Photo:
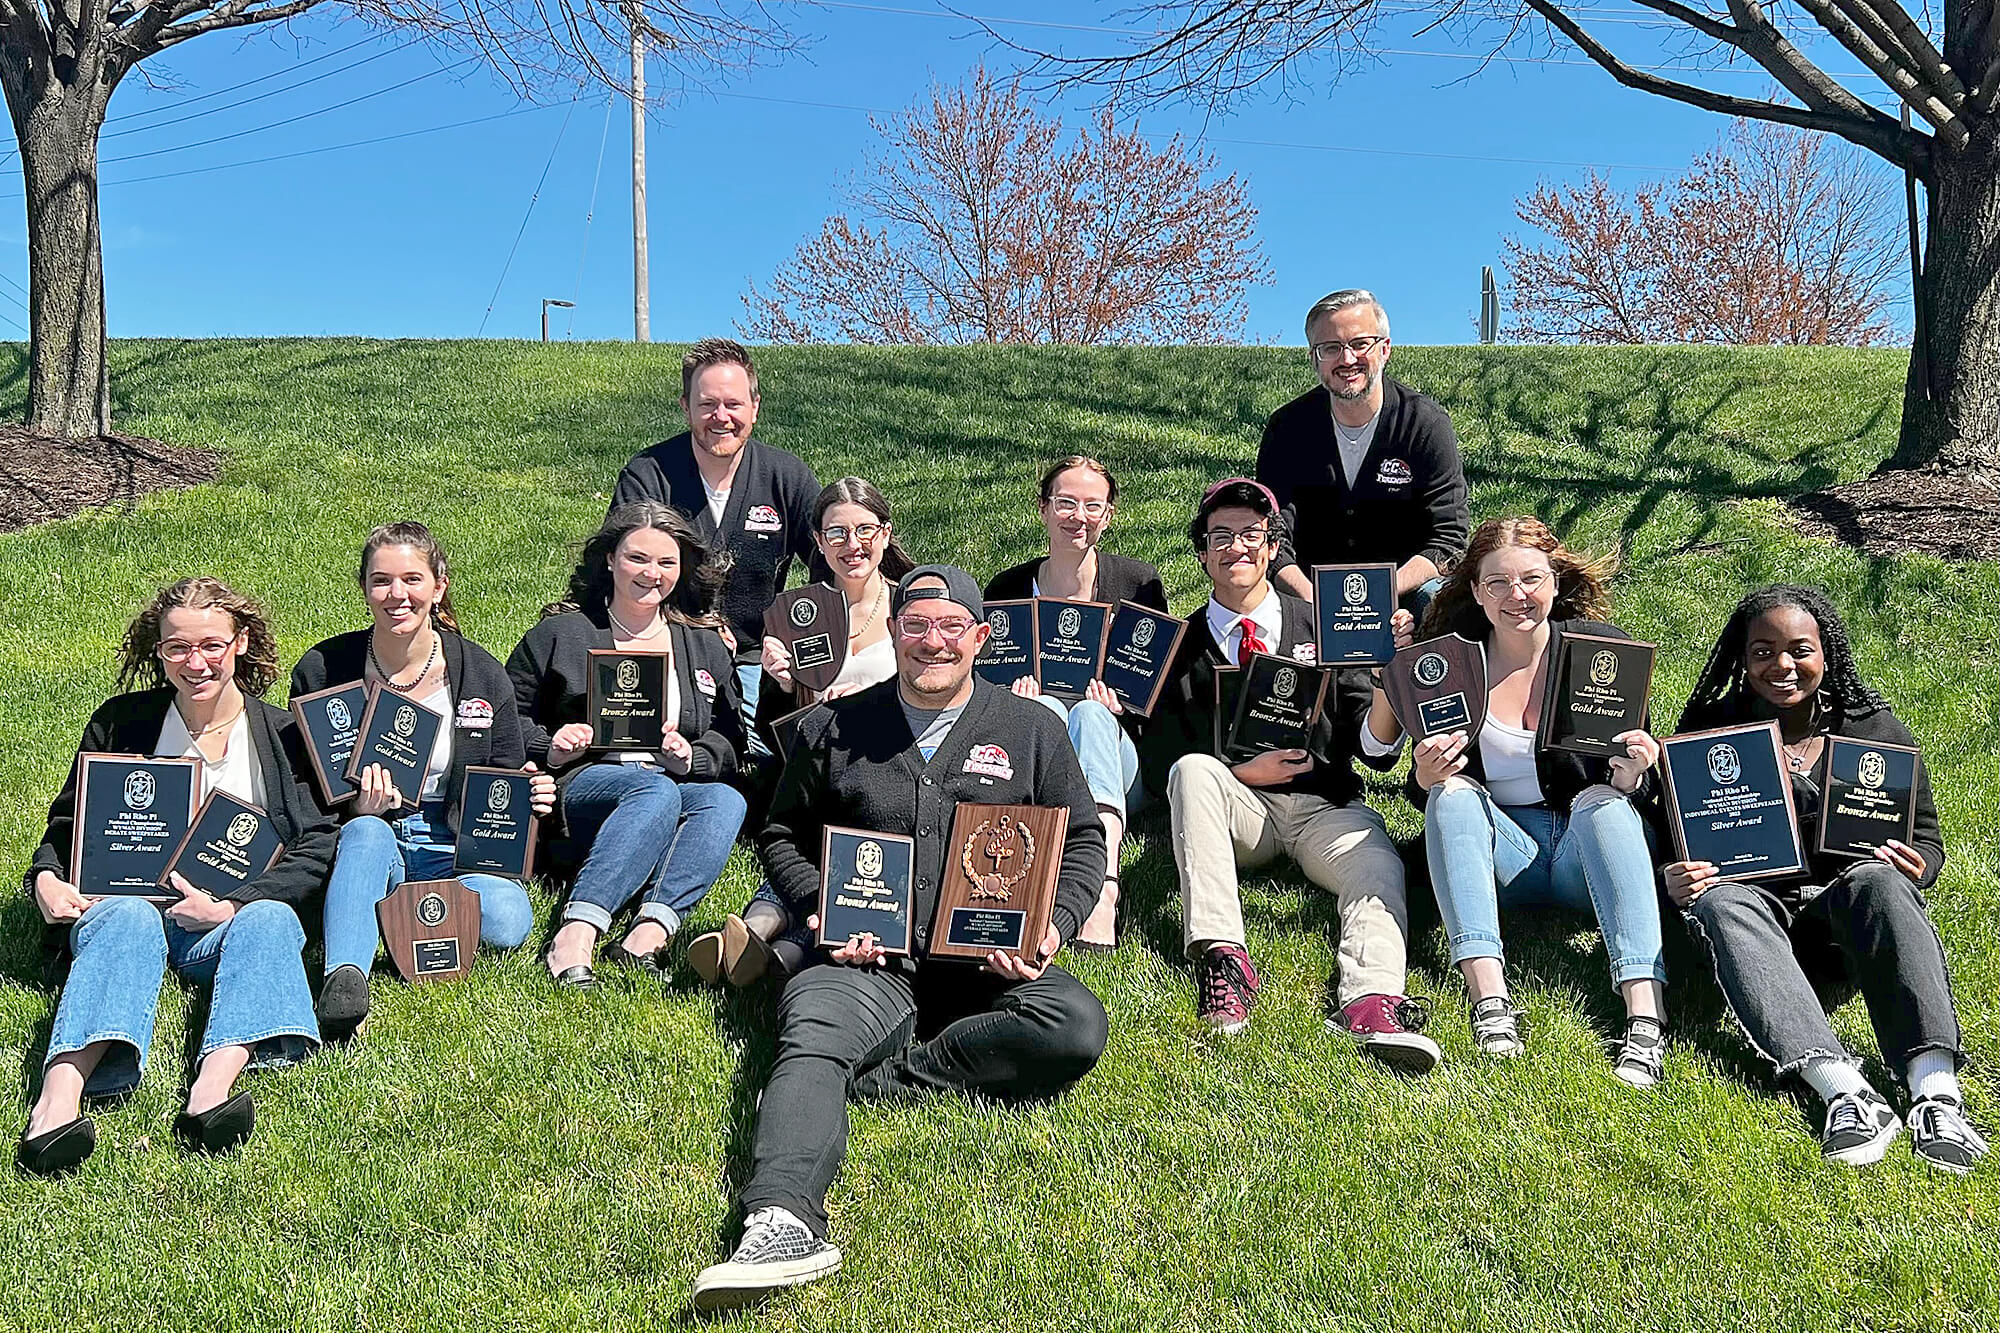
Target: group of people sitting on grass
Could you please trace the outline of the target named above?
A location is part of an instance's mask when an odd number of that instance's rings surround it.
[[[1960,1105],[1962,1043],[1941,944],[1924,907],[1945,855],[1927,782],[1918,782],[1913,839],[1777,881],[1733,882],[1708,863],[1662,861],[1655,735],[1633,729],[1606,760],[1537,745],[1551,637],[1575,629],[1613,637],[1610,562],[1580,555],[1537,518],[1493,518],[1470,532],[1459,447],[1440,405],[1387,377],[1387,314],[1368,292],[1343,290],[1313,305],[1305,324],[1319,383],[1270,418],[1254,471],[1191,495],[1187,538],[1207,582],[1149,718],[1136,717],[1099,681],[1074,702],[978,678],[990,600],[1036,597],[1169,608],[1158,570],[1106,549],[1120,495],[1109,468],[1078,455],[1047,468],[1036,496],[1049,551],[980,583],[959,567],[914,561],[878,488],[851,476],[822,487],[803,460],[752,438],[760,401],[750,354],[726,339],[698,343],[683,362],[687,431],[632,458],[566,589],[502,662],[459,631],[445,547],[421,523],[390,523],[367,536],[357,570],[368,624],[307,649],[290,674],[293,696],[363,680],[444,718],[417,791],[371,765],[344,806],[317,790],[292,715],[262,700],[280,672],[270,620],[254,600],[213,577],[184,578],[153,597],[124,635],[119,693],[88,718],[79,751],[198,759],[201,795],[224,791],[270,812],[285,846],[272,868],[227,899],[173,879],[174,901],[90,895],[69,877],[78,770],[58,796],[25,883],[68,965],[18,1163],[39,1175],[78,1168],[96,1143],[84,1102],[128,1092],[141,1077],[165,967],[212,992],[177,1137],[194,1151],[226,1151],[250,1137],[254,1111],[238,1077],[358,1035],[369,1012],[378,902],[405,880],[449,877],[467,766],[527,769],[563,902],[545,951],[553,985],[587,990],[604,962],[665,975],[678,951],[710,983],[777,982],[778,1055],[759,1107],[741,1244],[695,1282],[698,1307],[734,1305],[837,1269],[824,1201],[842,1157],[849,1103],[964,1090],[1008,1102],[1058,1094],[1092,1070],[1109,1040],[1106,1009],[1056,956],[1120,943],[1119,846],[1149,801],[1172,848],[1196,1014],[1219,1034],[1249,1023],[1261,984],[1247,947],[1238,875],[1287,857],[1338,903],[1338,976],[1327,1024],[1394,1069],[1421,1075],[1442,1057],[1406,984],[1410,915],[1404,862],[1356,767],[1394,769],[1406,740],[1376,668],[1338,670],[1309,745],[1234,761],[1217,753],[1215,672],[1261,653],[1314,662],[1316,629],[1304,570],[1317,563],[1393,562],[1396,645],[1451,631],[1482,645],[1488,672],[1483,724],[1411,746],[1410,787],[1450,955],[1469,991],[1472,1050],[1520,1058],[1527,1040],[1504,967],[1502,910],[1530,904],[1594,915],[1627,1016],[1610,1071],[1635,1088],[1661,1081],[1667,1026],[1662,920],[1676,908],[1712,958],[1715,982],[1756,1049],[1825,1099],[1824,1155],[1856,1166],[1882,1159],[1906,1121],[1916,1155],[1947,1172],[1968,1172],[1987,1147]],[[1725,616],[1679,729],[1777,720],[1802,824],[1819,805],[1828,736],[1913,742],[1858,669],[1839,615],[1821,592],[1782,584],[1754,591]],[[1064,807],[1053,917],[1044,938],[969,963],[925,956],[958,802]],[[913,839],[913,947],[891,956],[872,935],[816,946],[822,831],[833,824]],[[665,654],[667,716],[656,749],[595,750],[587,706],[590,649]],[[845,664],[808,712],[786,648],[762,628],[797,559],[847,607]],[[1834,974],[1860,987],[1886,1064],[1908,1094],[1902,1118],[1835,1034],[1813,984]],[[682,942],[686,919],[717,880],[740,834],[754,845],[765,881],[719,929]],[[512,950],[535,931],[528,893],[514,880],[470,874],[485,945]],[[320,940],[318,986],[306,974],[309,929]],[[796,726],[779,760],[774,718]]]

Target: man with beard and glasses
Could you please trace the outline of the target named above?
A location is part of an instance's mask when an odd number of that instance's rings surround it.
[[[1312,307],[1304,324],[1319,385],[1275,411],[1267,423],[1256,462],[1255,478],[1272,489],[1283,516],[1271,575],[1281,590],[1311,600],[1309,568],[1316,564],[1394,562],[1398,598],[1420,621],[1445,569],[1464,550],[1469,530],[1467,491],[1458,444],[1449,416],[1436,401],[1383,374],[1391,349],[1389,318],[1380,303],[1365,289],[1332,292]]]
[[[826,1195],[844,1155],[849,1099],[894,1102],[934,1092],[963,1092],[1011,1103],[1058,1095],[1090,1072],[1106,1048],[1109,1021],[1096,995],[1051,960],[1093,908],[1102,885],[1106,854],[1104,828],[1062,722],[1045,708],[973,676],[973,663],[990,634],[979,586],[960,568],[928,564],[902,578],[892,599],[897,676],[822,704],[804,718],[757,843],[770,882],[799,917],[817,925],[823,828],[838,825],[912,838],[912,953],[890,958],[872,935],[856,936],[790,978],[780,998],[776,1060],[759,1104],[750,1177],[739,1200],[745,1216],[742,1238],[729,1260],[707,1267],[694,1282],[693,1305],[699,1312],[735,1307],[836,1271],[842,1256],[827,1237]],[[928,957],[931,927],[946,869],[953,813],[960,802],[1068,808],[1052,921],[1043,939],[1023,955],[996,951],[979,963]]]

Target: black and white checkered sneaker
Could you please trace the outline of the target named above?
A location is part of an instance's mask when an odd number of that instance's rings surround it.
[[[1989,1149],[1987,1142],[1965,1116],[1959,1102],[1947,1097],[1933,1097],[1916,1101],[1910,1108],[1908,1122],[1915,1154],[1931,1166],[1955,1175],[1968,1174]]]
[[[1869,1165],[1881,1161],[1901,1129],[1901,1122],[1892,1108],[1870,1088],[1839,1095],[1828,1104],[1822,1139],[1822,1152],[1825,1159],[1853,1166]]]
[[[703,1312],[734,1308],[754,1303],[779,1290],[809,1282],[836,1272],[842,1263],[839,1248],[815,1236],[801,1220],[784,1208],[768,1207],[754,1212],[746,1219],[743,1236],[729,1260],[704,1268],[695,1281],[692,1299],[695,1310]]]

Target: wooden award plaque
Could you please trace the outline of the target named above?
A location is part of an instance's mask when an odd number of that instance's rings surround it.
[[[408,983],[450,980],[461,977],[470,966],[480,938],[481,910],[479,896],[457,879],[406,881],[377,904],[377,914],[386,950],[399,975]]]
[[[959,803],[947,847],[947,857],[927,953],[930,957],[982,961],[995,951],[1031,956],[1038,950],[1050,923],[1067,828],[1068,808]]]

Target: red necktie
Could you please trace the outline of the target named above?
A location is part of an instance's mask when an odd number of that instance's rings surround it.
[[[1247,667],[1253,654],[1268,652],[1268,648],[1257,636],[1256,627],[1252,621],[1246,618],[1239,622],[1241,631],[1238,658],[1238,666]]]

